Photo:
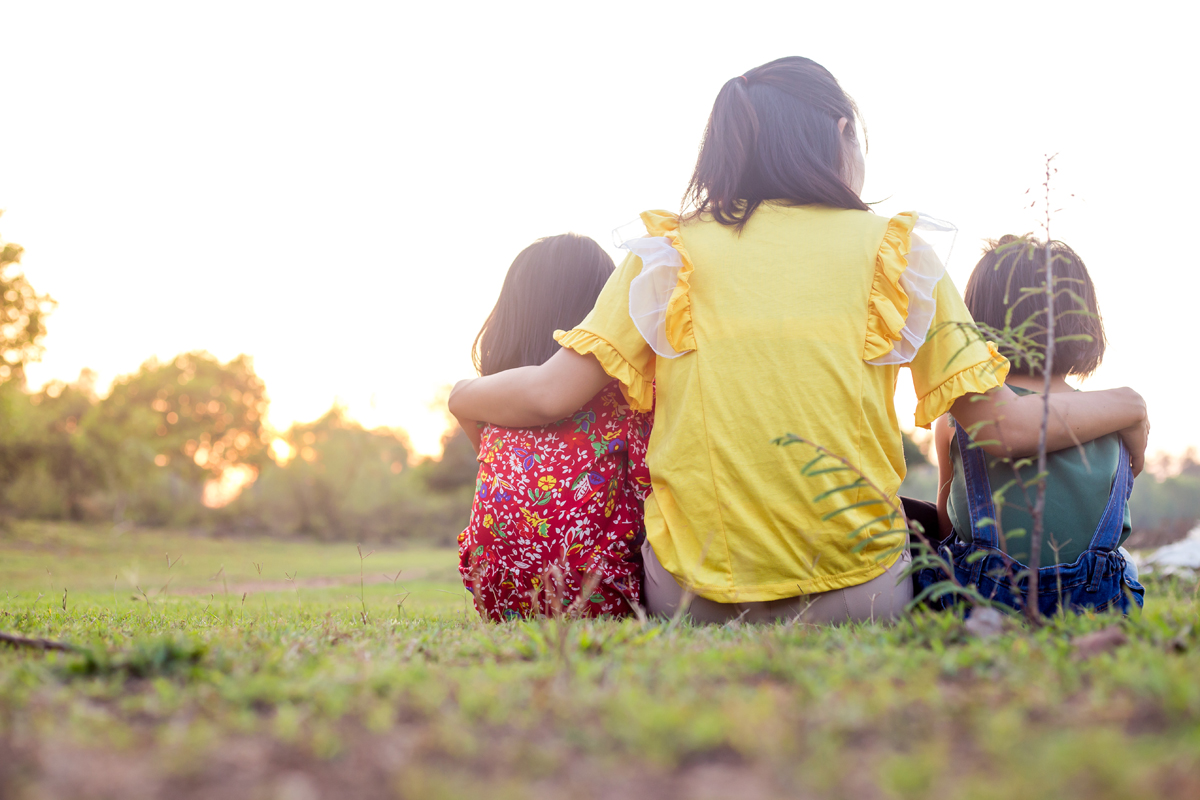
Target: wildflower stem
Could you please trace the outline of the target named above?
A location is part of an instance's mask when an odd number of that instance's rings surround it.
[[[1043,412],[1039,436],[1037,470],[1039,475],[1033,515],[1030,543],[1028,590],[1026,596],[1025,611],[1029,620],[1035,623],[1039,620],[1038,597],[1038,578],[1043,530],[1046,486],[1047,436],[1050,414],[1050,396],[1053,374],[1055,347],[1055,326],[1053,256],[1050,233],[1050,201],[1051,155],[1046,162],[1046,219],[1045,226],[1046,240],[1044,248],[1045,264],[1046,319],[1045,332],[1045,349],[1042,367],[1044,380],[1043,391]]]

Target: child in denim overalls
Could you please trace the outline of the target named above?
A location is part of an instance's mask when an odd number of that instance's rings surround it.
[[[1128,501],[1134,478],[1127,449],[1115,433],[1048,456],[1046,496],[1037,603],[1042,614],[1051,614],[1062,605],[1073,610],[1141,607],[1144,591],[1126,551],[1119,546],[1131,531]],[[1026,604],[1028,579],[1015,580],[1029,559],[1036,470],[1033,464],[1015,470],[1011,460],[989,457],[948,414],[934,425],[940,475],[938,504],[941,551],[952,559],[958,581],[965,585],[975,585],[984,596],[1018,609]],[[1015,327],[1031,317],[1035,332],[1045,328],[1045,247],[1035,239],[1006,236],[989,247],[969,279],[963,299],[981,330]],[[1105,347],[1105,336],[1092,282],[1082,261],[1066,244],[1051,242],[1056,292],[1056,337],[1051,392],[1075,391],[1064,379],[1068,376],[1087,377],[1100,365]],[[1006,383],[1020,395],[1044,390],[1041,360],[1000,347],[1013,364]],[[929,569],[917,576],[918,590],[942,577]],[[952,595],[934,603],[942,608],[957,601]],[[1045,334],[1033,337],[1035,348],[1045,348]]]

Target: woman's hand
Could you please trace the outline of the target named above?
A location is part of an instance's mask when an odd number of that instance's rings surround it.
[[[1143,471],[1145,463],[1145,452],[1147,448],[1150,429],[1148,414],[1140,421],[1120,430],[1118,434],[1130,453],[1133,474],[1136,478]]]
[[[459,419],[478,420],[505,427],[530,427],[548,424],[566,417],[583,406],[612,380],[594,356],[579,354],[564,347],[541,366],[522,367],[487,376],[458,382],[451,392],[448,403],[450,412]]]

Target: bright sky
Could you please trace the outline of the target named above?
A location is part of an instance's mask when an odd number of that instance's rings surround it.
[[[677,209],[712,101],[724,80],[780,55],[807,55],[828,67],[862,107],[869,136],[865,197],[886,213],[913,208],[953,221],[962,230],[949,271],[962,288],[984,238],[1039,229],[1025,192],[1041,185],[1045,153],[1059,153],[1053,233],[1081,253],[1095,279],[1111,343],[1107,361],[1087,388],[1133,385],[1151,402],[1154,448],[1176,452],[1200,442],[1192,367],[1200,278],[1192,208],[1200,170],[1190,139],[1195,121],[1194,7],[1146,1],[1103,14],[1095,3],[503,3],[101,3],[1,2],[0,236],[26,246],[25,269],[36,287],[57,298],[44,362],[28,371],[34,384],[95,368],[105,382],[146,360],[202,347],[225,359],[248,352],[269,389],[274,426],[315,418],[339,400],[363,423],[406,427],[419,451],[435,453],[445,420],[435,401],[443,387],[471,374],[469,348],[515,254],[537,237],[574,229],[611,248],[611,230],[648,208]]]

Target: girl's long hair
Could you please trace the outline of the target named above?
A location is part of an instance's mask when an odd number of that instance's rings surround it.
[[[694,209],[692,215],[708,213],[721,224],[743,227],[760,204],[766,201],[780,201],[792,205],[820,204],[845,209],[869,209],[847,183],[846,147],[857,146],[856,121],[859,117],[857,106],[825,68],[804,57],[786,57],[764,64],[726,82],[718,94],[707,124],[696,165],[683,202]],[[838,120],[848,119],[845,132],[838,132]]]
[[[518,367],[541,365],[560,349],[552,337],[555,330],[571,330],[590,312],[601,290],[614,269],[612,258],[591,238],[570,233],[538,240],[523,250],[509,268],[498,300],[476,338],[473,347],[473,359],[476,370],[483,376]]]

